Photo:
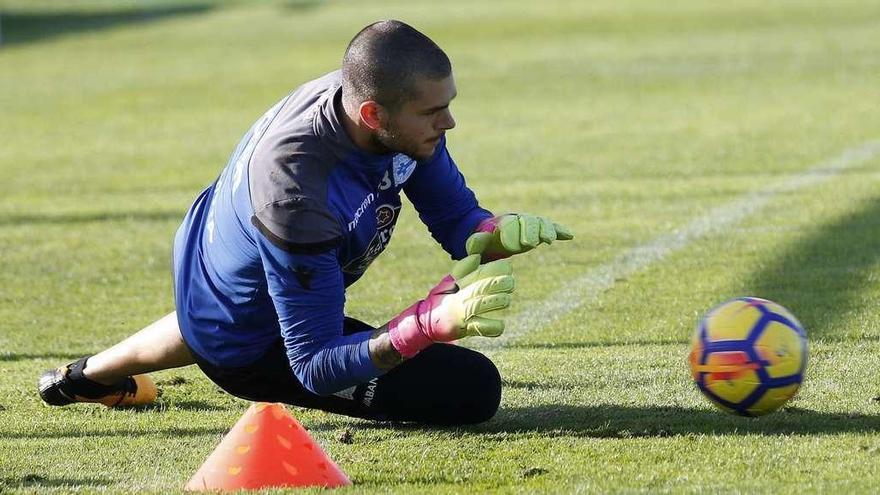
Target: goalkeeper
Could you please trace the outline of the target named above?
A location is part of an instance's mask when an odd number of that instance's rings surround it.
[[[494,415],[500,402],[502,382],[492,361],[473,350],[445,343],[472,336],[496,337],[505,326],[492,312],[508,307],[515,283],[507,257],[558,240],[572,239],[566,228],[540,217],[512,214],[495,216],[477,203],[446,148],[445,132],[456,126],[448,105],[457,94],[448,57],[434,42],[411,27],[398,21],[381,21],[365,27],[348,45],[341,69],[302,85],[267,111],[244,136],[218,179],[196,198],[175,236],[173,254],[175,311],[113,347],[40,376],[39,394],[50,406],[92,401],[111,406],[148,404],[157,398],[157,389],[145,372],[197,364],[211,380],[233,395],[253,401],[280,402],[364,418],[444,424],[483,422]],[[426,296],[378,329],[344,316],[345,289],[359,279],[390,241],[401,207],[400,192],[405,193],[436,240],[456,260],[449,272]]]

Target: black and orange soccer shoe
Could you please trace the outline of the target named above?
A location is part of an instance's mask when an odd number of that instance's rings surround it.
[[[151,378],[146,375],[138,375],[127,377],[115,385],[104,385],[90,380],[83,375],[82,371],[85,367],[86,357],[60,368],[47,371],[40,376],[38,386],[40,396],[46,404],[54,406],[62,406],[78,402],[87,403],[99,403],[109,407],[120,407],[146,405],[154,403],[158,396],[158,390]]]

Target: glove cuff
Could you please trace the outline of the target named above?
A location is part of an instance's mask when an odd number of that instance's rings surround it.
[[[473,233],[488,233],[494,235],[500,224],[505,218],[517,215],[513,213],[508,213],[484,219],[478,224]],[[484,263],[506,258],[511,257],[514,253],[506,252],[502,247],[502,251],[494,251],[490,248],[487,248],[482,254],[481,258]]]
[[[405,358],[410,358],[414,356],[423,349],[433,344],[433,341],[427,337],[421,327],[421,322],[418,320],[421,313],[421,306],[424,301],[419,301],[402,312],[388,323],[388,333],[393,347]]]
[[[474,230],[474,233],[480,232],[493,233],[503,218],[509,214],[504,214],[484,219],[478,224]]]

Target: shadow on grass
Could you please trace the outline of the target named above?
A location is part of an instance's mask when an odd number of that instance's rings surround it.
[[[845,313],[857,308],[860,296],[866,287],[877,282],[872,281],[872,268],[880,262],[880,198],[876,198],[862,210],[841,217],[830,223],[817,227],[814,232],[792,245],[774,260],[757,270],[751,278],[743,284],[741,291],[743,295],[753,295],[773,300],[787,307],[802,321],[810,337],[834,338],[825,332]]]
[[[156,211],[129,211],[61,214],[10,214],[0,215],[0,226],[37,225],[63,225],[123,221],[134,221],[157,222],[173,220],[179,221],[183,219],[185,212],[178,210],[160,210]]]
[[[560,405],[504,408],[490,421],[482,424],[460,427],[436,427],[397,423],[359,423],[355,428],[392,429],[407,431],[444,431],[454,435],[486,435],[487,440],[505,441],[511,433],[548,437],[619,438],[664,437],[694,435],[802,435],[860,433],[880,432],[880,415],[843,414],[825,413],[790,407],[762,418],[745,418],[725,414],[718,411],[677,407],[634,407],[615,405],[582,406]]]
[[[196,427],[189,428],[185,427],[175,427],[173,428],[145,431],[120,429],[86,430],[79,428],[61,431],[0,432],[0,439],[11,439],[15,440],[28,439],[50,439],[108,437],[119,437],[123,439],[133,437],[154,437],[158,439],[180,437],[193,437],[209,435],[224,435],[229,430],[220,428]]]
[[[98,487],[108,486],[115,481],[109,479],[88,477],[84,478],[63,478],[43,476],[35,474],[29,474],[19,477],[8,477],[0,478],[0,492],[4,488],[27,488],[50,487],[73,487],[77,486]]]
[[[507,408],[500,411],[492,421],[472,427],[473,431],[486,433],[527,432],[573,434],[584,437],[613,438],[677,436],[691,434],[742,435],[756,434],[775,435],[801,435],[873,432],[880,431],[880,415],[843,414],[825,413],[790,407],[762,418],[744,418],[709,409],[696,409],[680,407],[637,407],[613,405],[585,406],[560,406],[549,405],[517,408]]]
[[[178,401],[166,401],[160,399],[157,403],[140,406],[120,407],[119,410],[123,410],[132,411],[137,413],[160,412],[179,410],[192,411],[218,411],[227,410],[227,407],[221,406],[198,400]]]
[[[159,21],[175,16],[201,14],[213,8],[205,3],[194,3],[178,6],[158,8],[141,8],[106,12],[92,11],[0,11],[0,29],[2,29],[3,43],[0,47],[18,44],[43,41],[62,36],[84,32]]]

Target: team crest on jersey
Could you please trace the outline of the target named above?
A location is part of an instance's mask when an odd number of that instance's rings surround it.
[[[400,186],[409,178],[415,169],[417,162],[409,156],[402,154],[398,154],[393,157],[392,172],[395,186]]]
[[[359,275],[365,272],[369,266],[389,244],[401,207],[400,205],[386,204],[382,204],[376,208],[377,230],[375,234],[364,253],[352,260],[342,268],[344,272]]]
[[[381,230],[387,227],[393,223],[400,207],[398,207],[396,211],[392,205],[388,204],[384,204],[376,208],[377,229]]]

